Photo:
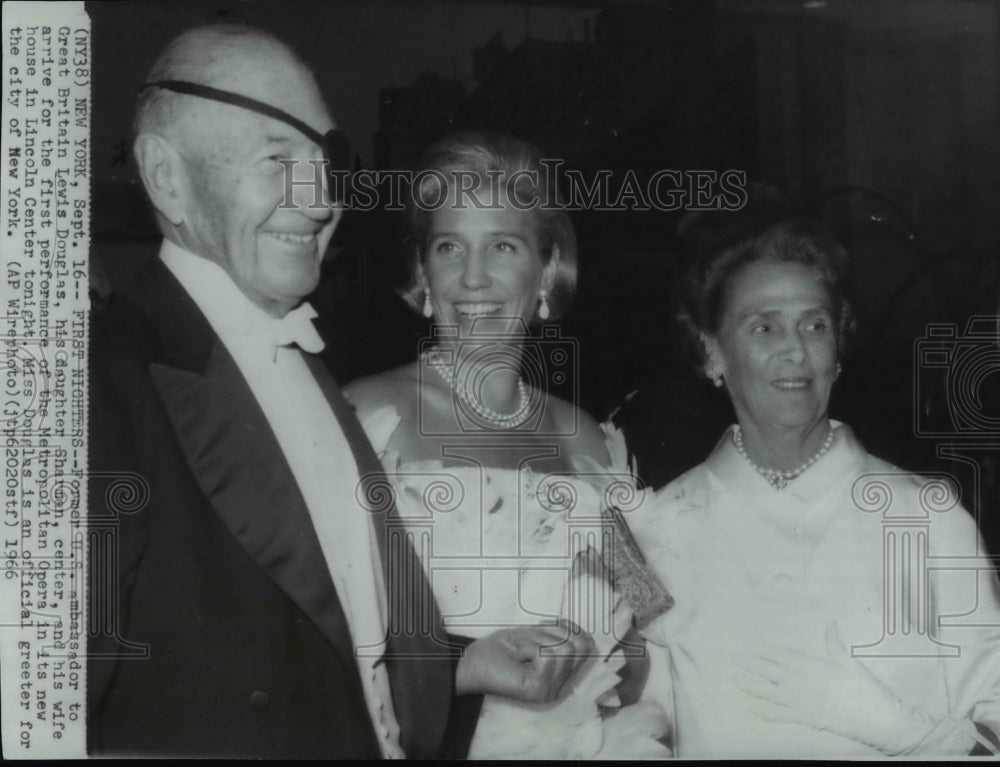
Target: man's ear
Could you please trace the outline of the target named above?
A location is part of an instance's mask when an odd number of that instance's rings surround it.
[[[559,245],[553,245],[549,261],[543,269],[541,280],[541,288],[547,291],[551,291],[558,273],[560,254]]]
[[[184,222],[185,202],[183,168],[183,159],[175,148],[168,140],[157,134],[147,132],[139,135],[135,141],[134,153],[140,177],[155,209],[172,224],[177,227]]]

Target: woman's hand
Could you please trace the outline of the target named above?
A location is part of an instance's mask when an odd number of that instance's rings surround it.
[[[561,620],[558,625],[548,626],[514,627],[500,630],[468,645],[455,673],[457,694],[486,693],[532,703],[552,702],[560,698],[565,683],[586,659],[594,656],[596,650],[592,637],[570,621]]]
[[[735,685],[752,698],[749,708],[764,719],[797,723],[832,732],[862,742],[890,755],[921,753],[966,754],[974,743],[964,722],[935,717],[905,704],[861,663],[854,659],[841,641],[835,624],[831,620],[826,633],[827,656],[823,657],[811,656],[792,649],[766,643],[752,643],[734,658],[743,671],[734,678]]]

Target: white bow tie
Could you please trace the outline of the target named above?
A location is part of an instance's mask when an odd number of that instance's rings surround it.
[[[325,344],[310,320],[319,315],[309,303],[305,302],[286,314],[283,318],[274,321],[272,329],[272,336],[275,346],[284,346],[296,344],[304,351],[310,353],[318,353],[324,349]]]

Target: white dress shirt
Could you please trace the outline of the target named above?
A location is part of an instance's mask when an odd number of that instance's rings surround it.
[[[369,513],[355,500],[359,473],[349,445],[323,393],[310,372],[299,348],[285,344],[297,329],[269,315],[248,299],[220,266],[164,240],[159,256],[199,307],[235,361],[271,427],[305,501],[335,587],[346,616],[355,648],[379,648],[386,637],[385,591],[375,534]],[[361,649],[356,655],[367,704],[384,758],[400,758],[399,729],[392,705],[387,672],[379,652]],[[316,314],[307,305],[296,311],[297,324]],[[321,345],[314,328],[305,320],[306,331]]]

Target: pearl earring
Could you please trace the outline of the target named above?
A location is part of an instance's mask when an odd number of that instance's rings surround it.
[[[838,380],[842,372],[842,364],[838,361],[836,365],[835,372],[833,380]]]
[[[429,290],[425,290],[425,299],[423,307],[422,313],[425,318],[429,319],[433,317],[433,306],[431,300],[431,296]]]
[[[539,292],[540,304],[538,311],[538,315],[541,320],[548,320],[550,316],[550,310],[547,299],[547,290],[543,289]]]

